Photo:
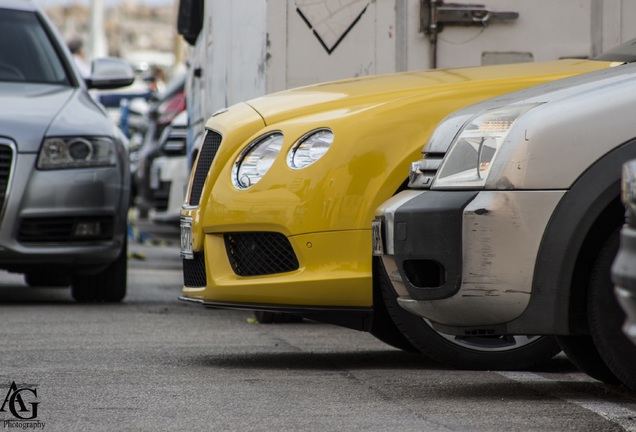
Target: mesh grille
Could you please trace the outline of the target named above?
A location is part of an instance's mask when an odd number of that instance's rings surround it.
[[[203,253],[195,253],[193,259],[182,259],[183,267],[184,286],[188,287],[206,287],[206,275],[204,255]]]
[[[242,276],[252,276],[273,274],[293,271],[299,269],[299,264],[290,242],[283,234],[268,232],[252,232],[250,233],[231,233],[224,235],[226,249],[231,266],[236,274]]]
[[[188,203],[193,206],[198,206],[205,181],[212,163],[221,143],[222,136],[214,131],[208,131],[201,149],[196,167]]]
[[[18,241],[25,243],[32,243],[36,242],[40,243],[57,242],[61,243],[68,242],[82,242],[112,239],[114,222],[112,216],[89,217],[69,216],[71,217],[31,217],[22,219],[20,225],[18,233]],[[89,235],[78,235],[74,234],[76,226],[80,223],[99,224],[99,232]]]
[[[3,145],[0,145],[0,214],[5,202],[8,184],[10,176],[13,153],[11,147]]]

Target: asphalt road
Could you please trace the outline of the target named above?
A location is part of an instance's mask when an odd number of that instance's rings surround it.
[[[129,294],[121,305],[82,305],[73,303],[67,289],[34,289],[25,287],[20,276],[0,272],[0,404],[0,423],[5,430],[18,430],[18,426],[47,431],[159,431],[188,430],[233,431],[564,431],[636,431],[636,395],[622,388],[604,385],[577,371],[563,355],[534,370],[519,372],[481,372],[453,370],[416,355],[398,351],[363,333],[310,321],[272,325],[254,324],[246,312],[205,308],[177,302],[182,279],[175,230],[151,232],[146,244],[130,243]],[[10,412],[11,401],[18,416],[33,417],[33,403],[37,403],[37,417],[22,421]]]

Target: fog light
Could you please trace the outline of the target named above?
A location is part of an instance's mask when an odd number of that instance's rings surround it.
[[[72,234],[76,237],[93,237],[98,236],[102,233],[101,224],[99,221],[89,221],[85,222],[78,222],[75,226]]]

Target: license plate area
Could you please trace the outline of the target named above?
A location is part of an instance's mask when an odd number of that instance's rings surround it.
[[[380,256],[384,255],[384,249],[382,231],[382,220],[377,219],[372,222],[372,240],[373,256]]]
[[[188,217],[181,217],[180,222],[180,255],[182,259],[193,259],[194,257],[192,246],[192,218]]]

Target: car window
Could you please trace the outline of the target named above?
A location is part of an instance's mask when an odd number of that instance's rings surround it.
[[[63,65],[53,44],[42,23],[34,12],[4,9],[0,8],[0,81],[65,84],[69,86],[69,81]]]
[[[599,56],[595,57],[596,60],[611,61],[632,62],[636,61],[636,37],[604,53]]]

